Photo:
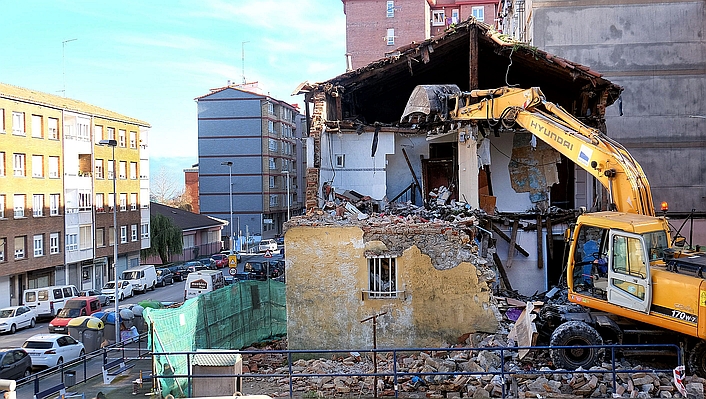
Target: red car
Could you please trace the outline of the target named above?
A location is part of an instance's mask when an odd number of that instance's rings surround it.
[[[217,268],[223,268],[228,266],[228,256],[224,254],[215,254],[211,256],[211,258],[216,264]]]

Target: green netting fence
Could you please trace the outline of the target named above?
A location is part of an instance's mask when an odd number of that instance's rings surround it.
[[[285,284],[271,280],[266,281],[242,281],[188,300],[178,308],[155,309],[146,308],[144,314],[145,320],[150,327],[148,345],[154,353],[191,352],[200,349],[213,349],[238,350],[255,343],[286,334],[286,307]],[[189,375],[187,355],[159,355],[155,357],[154,372],[158,375],[172,374],[179,375]],[[163,396],[169,393],[176,397],[183,397],[188,394],[188,378],[159,378]]]

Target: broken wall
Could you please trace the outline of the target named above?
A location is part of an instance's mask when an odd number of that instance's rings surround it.
[[[409,186],[414,180],[411,172],[403,153],[403,149],[406,152],[415,175],[421,185],[422,179],[422,169],[421,158],[429,159],[429,146],[424,135],[407,135],[397,134],[395,137],[395,146],[394,153],[387,156],[387,186],[386,195],[388,199],[394,198]],[[423,203],[423,197],[418,190],[415,196],[416,201],[414,204],[420,207]],[[401,197],[400,201],[406,201],[406,197]]]
[[[377,347],[433,347],[456,342],[457,338],[468,332],[495,332],[498,326],[497,309],[489,287],[496,275],[477,260],[470,236],[460,230],[441,223],[366,223],[339,225],[302,218],[293,218],[286,231],[287,255],[286,259],[288,344],[290,349],[373,348],[372,322],[360,323],[364,318],[383,313],[377,320]],[[396,257],[397,298],[370,298],[365,292],[369,287],[369,259],[377,256]]]

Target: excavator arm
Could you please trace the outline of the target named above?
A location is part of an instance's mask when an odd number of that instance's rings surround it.
[[[591,174],[606,187],[609,197],[610,210],[654,216],[654,208],[649,183],[641,167],[625,148],[599,131],[584,124],[559,106],[547,101],[539,88],[522,89],[505,87],[491,90],[474,90],[470,92],[462,92],[454,85],[418,86],[411,95],[401,121],[430,127],[438,124],[485,120],[494,123],[502,123],[507,129],[517,124],[548,144]]]

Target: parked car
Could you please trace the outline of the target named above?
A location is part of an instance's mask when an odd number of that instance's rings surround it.
[[[64,333],[68,334],[68,324],[71,319],[82,316],[89,316],[102,310],[101,304],[98,297],[88,296],[86,297],[78,297],[67,300],[62,309],[53,320],[49,323],[48,328],[50,333]]]
[[[154,290],[157,284],[156,269],[154,265],[142,265],[130,268],[122,272],[121,280],[131,281],[133,291],[137,292],[144,293],[148,290]]]
[[[210,270],[217,270],[218,268],[215,261],[210,257],[200,257],[195,260],[199,262],[205,266]]]
[[[27,377],[31,374],[32,364],[31,358],[27,352],[23,349],[19,348],[17,349],[0,349],[0,379],[11,380],[16,380]]]
[[[212,256],[211,254],[211,258],[215,263],[218,269],[228,267],[228,255],[226,254],[213,254]]]
[[[69,335],[59,334],[39,334],[31,337],[25,341],[22,347],[31,357],[33,367],[41,366],[52,367],[77,359],[85,355],[84,345]]]
[[[101,291],[97,290],[84,290],[79,292],[79,296],[93,296],[98,298],[102,306],[106,306],[110,304],[111,301],[108,295],[102,293]]]
[[[189,261],[184,264],[185,267],[189,274],[190,273],[202,270],[209,270],[208,266],[205,265],[198,261]]]
[[[261,252],[269,251],[273,252],[277,250],[278,248],[276,241],[272,239],[262,239],[258,245],[258,251]]]
[[[173,264],[166,267],[170,270],[173,275],[173,279],[174,281],[178,281],[180,282],[185,280],[189,273],[189,272],[186,267],[183,263],[178,263],[180,264]]]
[[[21,305],[23,306],[13,306],[0,309],[0,332],[9,332],[13,335],[17,329],[26,327],[33,328],[36,322],[37,314],[35,310],[27,306]]]
[[[157,285],[162,287],[173,284],[174,280],[174,276],[169,268],[156,268],[157,280]]]
[[[61,310],[65,301],[79,295],[78,289],[73,285],[58,285],[39,288],[32,288],[24,291],[24,304],[37,312],[37,318],[45,317],[52,318]]]
[[[284,237],[282,236],[277,236],[275,240],[277,244],[278,245],[283,246],[284,244]]]
[[[261,255],[260,255],[249,258],[244,265],[244,271],[250,274],[251,279],[262,280],[267,280],[267,277],[276,277],[284,273],[284,263],[281,255],[275,255],[269,259]]]
[[[118,290],[119,300],[122,301],[128,297],[132,297],[134,294],[132,285],[128,280],[124,280],[119,282]],[[107,294],[111,301],[115,300],[115,281],[109,281],[104,285],[102,289],[102,293]]]

